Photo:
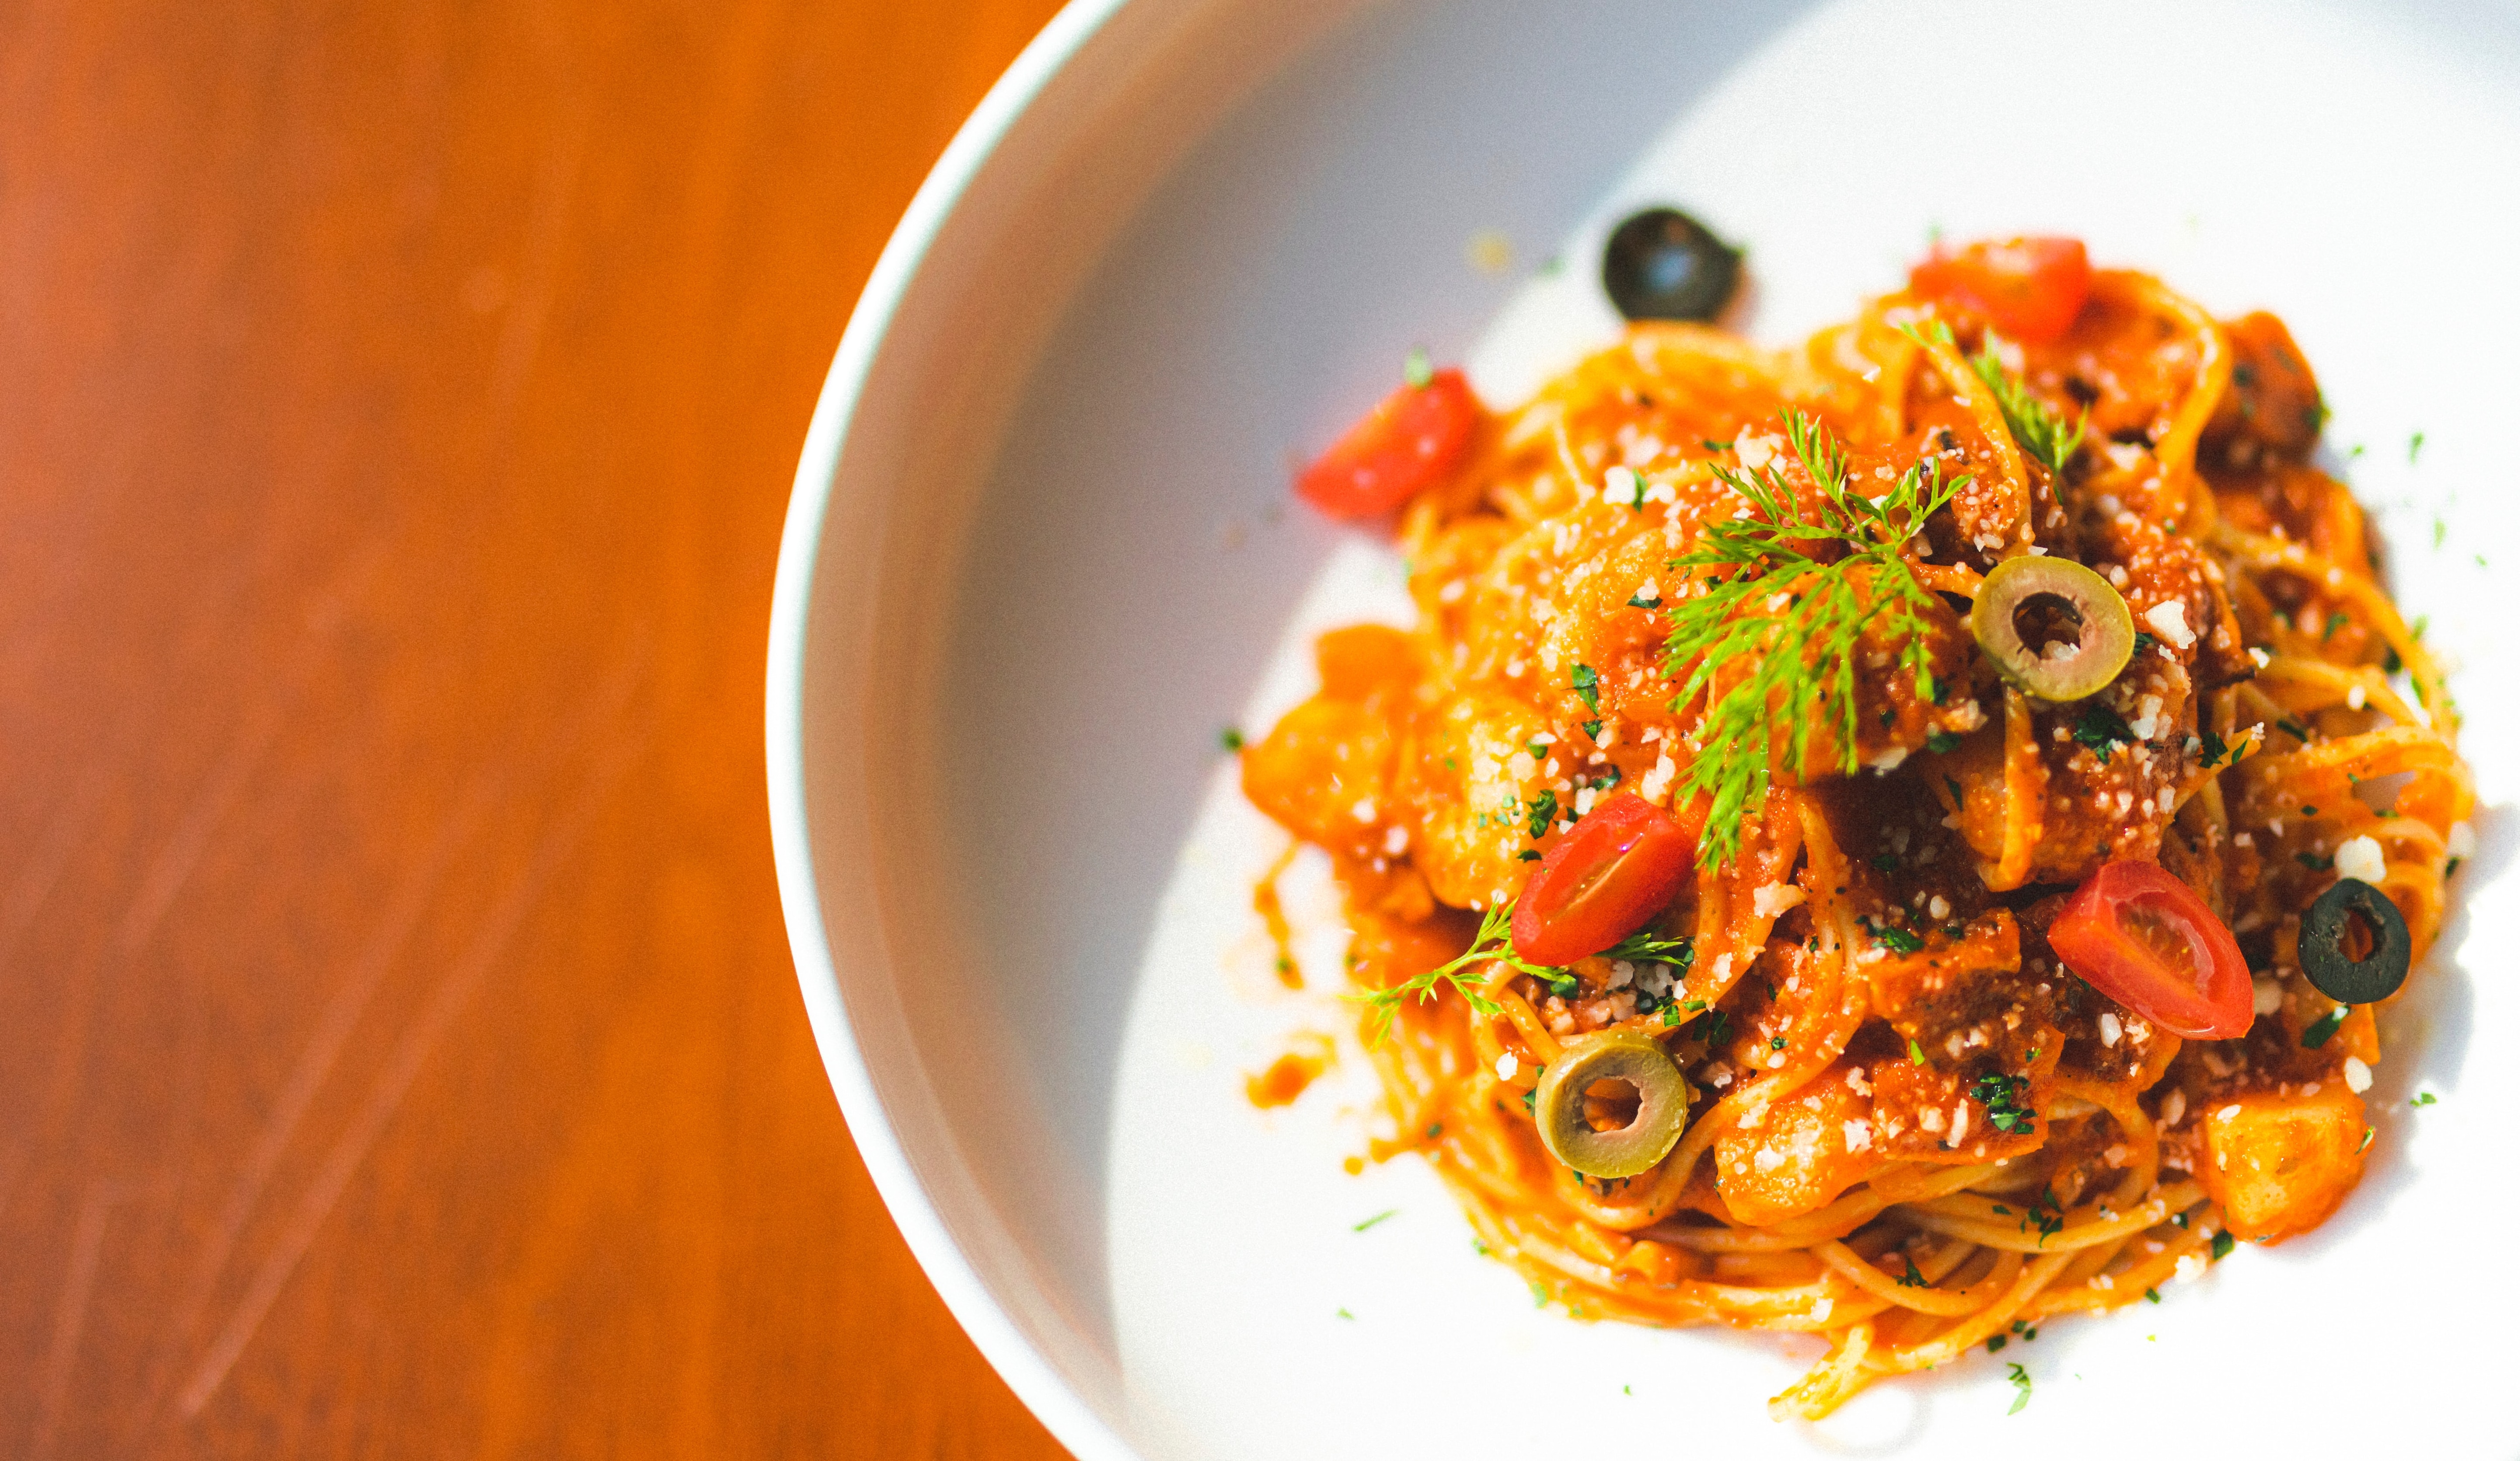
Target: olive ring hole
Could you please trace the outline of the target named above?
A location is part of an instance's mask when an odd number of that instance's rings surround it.
[[[2376,952],[2382,942],[2382,934],[2366,912],[2358,908],[2348,911],[2339,929],[2338,948],[2345,957],[2358,964],[2366,961]]]
[[[2404,984],[2411,961],[2411,940],[2403,915],[2383,891],[2369,883],[2342,877],[2319,895],[2303,916],[2297,945],[2302,971],[2315,988],[2341,1004],[2372,1004],[2389,997]]]
[[[2084,617],[2071,600],[2056,594],[2041,593],[2025,597],[2013,609],[2012,626],[2022,644],[2035,656],[2046,661],[2067,657],[2081,650],[2085,633]]]
[[[1610,1078],[1595,1082],[1586,1089],[1584,1113],[1586,1124],[1597,1133],[1623,1130],[1634,1125],[1643,1103],[1643,1090],[1634,1082],[1624,1078]]]

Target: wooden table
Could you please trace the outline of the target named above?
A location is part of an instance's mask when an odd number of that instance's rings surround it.
[[[910,1262],[859,1166],[812,1047],[774,898],[762,767],[761,676],[775,543],[808,411],[855,293],[913,189],[971,105],[1055,7],[1049,0],[352,0],[329,7],[175,0],[24,0],[0,10],[0,1455],[30,1457],[1057,1456],[1057,1448],[979,1360]]]

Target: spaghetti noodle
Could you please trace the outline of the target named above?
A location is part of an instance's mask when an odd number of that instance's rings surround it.
[[[2224,323],[2141,273],[2090,271],[2051,324],[2013,325],[2002,298],[1919,269],[1908,288],[1784,353],[1692,325],[1642,325],[1508,413],[1481,414],[1400,509],[1418,627],[1340,630],[1320,643],[1324,689],[1243,753],[1252,801],[1333,859],[1348,902],[1353,978],[1388,1027],[1372,1050],[1402,1136],[1374,1153],[1419,1152],[1448,1182],[1483,1245],[1578,1316],[1812,1333],[1828,1350],[1771,1411],[1816,1419],[1875,1379],[1944,1363],[2055,1315],[2136,1303],[2242,1239],[2273,1241],[2322,1222],[2357,1183],[2371,1136],[2361,1095],[2381,1053],[2370,1005],[2338,1005],[2303,971],[2302,914],[2349,873],[2387,895],[2419,961],[2438,929],[2474,797],[2440,668],[2381,587],[2362,514],[2344,486],[2308,463],[2323,413],[2308,369],[2272,316]],[[1686,828],[1694,857],[1626,943],[1542,963],[1498,931],[1603,810],[1627,798]],[[1963,626],[1996,573],[2024,556],[2085,564],[2122,599],[2137,635],[2123,671],[2081,701],[2050,701],[2005,678]],[[1649,1035],[1686,1078],[1687,1112],[1666,1154],[1631,1176],[1586,1175],[1557,1158],[1533,1109],[1550,1065],[1607,1030]],[[2059,956],[2073,918],[2123,933],[2137,978]],[[2200,908],[2101,898],[2101,869],[2134,867]],[[1611,1081],[1583,1091],[1583,1120],[1614,1134],[1640,1098]],[[2235,1024],[2184,1023],[2155,988],[2246,1004]],[[2247,959],[2237,993],[2208,991],[2202,927]],[[2075,626],[2050,600],[2028,642],[2070,656]],[[1748,753],[1718,711],[1737,690],[1762,713]],[[1847,586],[1838,610],[1820,602],[1831,570]]]

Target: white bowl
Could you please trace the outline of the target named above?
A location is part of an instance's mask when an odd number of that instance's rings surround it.
[[[1294,1032],[1342,1022],[1327,992],[1285,993],[1258,974],[1248,883],[1282,842],[1237,799],[1215,738],[1303,692],[1302,632],[1344,617],[1403,611],[1386,549],[1289,509],[1287,467],[1379,394],[1412,344],[1462,358],[1497,399],[1613,324],[1591,282],[1603,226],[1639,200],[1677,200],[1752,249],[1747,330],[1782,341],[1892,285],[1928,232],[2078,232],[2101,260],[2150,267],[2218,309],[2277,308],[2322,373],[2358,490],[2379,509],[2403,598],[2466,660],[2467,747],[2489,804],[2505,801],[2519,681],[2484,565],[2513,535],[2497,428],[2520,390],[2511,180],[2520,168],[2520,30],[2506,9],[2447,4],[2401,12],[2145,0],[2102,12],[2002,3],[1768,5],[1301,0],[1087,0],[1062,14],[991,93],[911,206],[849,325],[806,444],[783,549],[769,660],[769,776],[782,893],[816,1037],[858,1143],[912,1249],[990,1360],[1068,1446],[1087,1458],[1533,1453],[1579,1424],[1587,1440],[1923,1455],[2025,1441],[2053,1456],[2122,1454],[2130,1419],[2174,1455],[2238,1444],[2324,1455],[2421,1438],[2440,1456],[2515,1455],[2499,1385],[2520,1270],[2487,1256],[2517,1197],[2499,1122],[2520,1111],[2513,1060],[2520,1011],[2496,969],[2520,942],[2498,899],[2513,833],[2498,810],[2374,1094],[2387,1152],[2347,1211],[2315,1237],[2231,1261],[2151,1307],[2072,1323],[2015,1350],[2040,1387],[2020,1415],[1996,1361],[1883,1387],[1823,1428],[1773,1427],[1760,1403],[1811,1356],[1787,1340],[1585,1324],[1534,1309],[1504,1268],[1477,1259],[1433,1178],[1405,1161],[1347,1177],[1370,1116],[1370,1081],[1353,1058],[1289,1112],[1255,1114],[1238,1083]],[[1337,935],[1314,868],[1292,892],[1317,970]],[[1464,257],[1503,240],[1515,263],[1488,274]]]

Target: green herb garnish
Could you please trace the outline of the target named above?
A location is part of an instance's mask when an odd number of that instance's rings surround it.
[[[1409,385],[1421,390],[1431,383],[1435,373],[1429,352],[1423,347],[1411,349],[1404,363],[1404,376]]]
[[[2033,1382],[2022,1364],[2016,1362],[2008,1365],[2010,1383],[2016,1388],[2017,1395],[2006,1415],[2016,1414],[2028,1404],[2032,1392]]]
[[[2114,749],[2134,741],[2135,733],[2123,717],[2104,706],[2095,702],[2087,704],[2072,730],[2072,739],[2092,750],[2099,761],[2105,764]]]
[[[2008,1133],[2028,1129],[2036,1122],[2036,1112],[2020,1104],[2020,1098],[2029,1084],[2026,1077],[1990,1072],[1978,1078],[1970,1093],[1986,1107],[1990,1123],[1998,1129]]]
[[[2078,419],[2070,429],[2017,378],[2010,376],[1991,353],[1982,353],[1968,361],[1972,369],[1993,393],[2008,428],[2023,451],[2048,466],[2051,473],[2060,473],[2082,442],[2088,418]],[[1941,327],[1945,343],[1951,343],[1948,327]]]
[[[1556,817],[1558,809],[1554,792],[1551,790],[1544,790],[1530,802],[1527,822],[1529,836],[1535,840],[1543,836]]]
[[[1434,1000],[1447,984],[1483,1018],[1501,1017],[1503,1008],[1479,992],[1479,982],[1467,974],[1472,967],[1501,959],[1522,972],[1547,980],[1560,971],[1527,962],[1513,952],[1509,938],[1510,910],[1504,903],[1487,909],[1471,946],[1454,959],[1394,986],[1349,996],[1367,1004],[1371,1012],[1367,1043],[1374,1046],[1386,1036],[1402,1001],[1413,997],[1422,1003]]]
[[[1928,612],[1940,606],[1901,555],[1905,546],[1966,481],[1941,482],[1937,468],[1920,463],[1877,501],[1849,491],[1845,454],[1818,423],[1795,412],[1784,422],[1793,453],[1818,488],[1817,520],[1804,520],[1794,487],[1774,464],[1756,471],[1713,470],[1745,501],[1746,514],[1709,524],[1696,550],[1676,561],[1704,591],[1680,596],[1667,611],[1674,625],[1666,646],[1666,676],[1682,681],[1673,707],[1708,696],[1697,736],[1701,744],[1680,797],[1707,794],[1712,804],[1699,850],[1703,866],[1729,863],[1738,852],[1744,816],[1764,799],[1777,762],[1799,774],[1807,768],[1813,727],[1833,727],[1844,773],[1857,771],[1857,656],[1861,638],[1877,620],[1923,696],[1931,693]],[[1751,671],[1718,695],[1712,687],[1717,672],[1745,655]],[[1778,726],[1782,726],[1783,756],[1776,755]]]
[[[2348,1008],[2340,1005],[2307,1027],[2300,1038],[2301,1047],[2315,1049],[2323,1046],[2336,1033],[2350,1012]]]

